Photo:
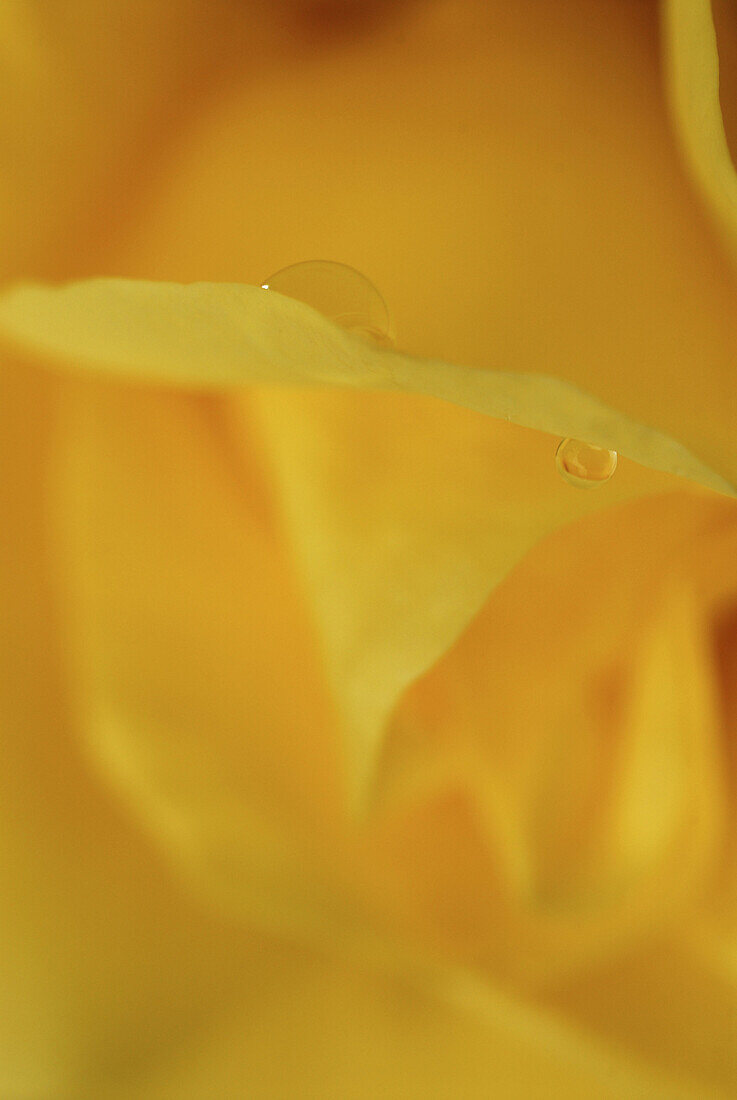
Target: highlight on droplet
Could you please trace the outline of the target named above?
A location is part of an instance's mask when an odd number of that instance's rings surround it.
[[[389,347],[394,345],[394,333],[391,318],[384,299],[371,281],[361,273],[349,265],[333,261],[315,260],[296,263],[282,269],[269,277],[262,285],[263,289],[271,290],[303,302],[321,313],[335,324],[353,333],[364,337],[379,345]]]
[[[572,438],[567,438],[561,441],[556,451],[556,467],[563,480],[576,488],[590,488],[602,485],[609,481],[617,468],[618,455],[616,451],[603,448]]]

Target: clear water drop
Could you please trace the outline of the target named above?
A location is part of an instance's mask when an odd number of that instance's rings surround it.
[[[269,289],[307,304],[341,327],[382,346],[393,346],[394,332],[388,309],[380,293],[368,278],[348,265],[332,261],[318,260],[295,263],[280,270],[268,278],[262,285],[264,289]]]
[[[576,439],[566,438],[559,445],[556,452],[556,467],[563,480],[574,487],[583,488],[590,488],[602,485],[609,481],[616,470],[618,458],[616,451],[605,449]]]

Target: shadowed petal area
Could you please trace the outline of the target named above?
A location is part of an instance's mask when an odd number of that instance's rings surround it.
[[[516,1100],[587,1100],[594,1095],[602,1100],[698,1100],[698,1085],[654,1069],[539,1008],[497,991],[462,973],[429,970],[410,980],[285,951],[267,943],[253,969],[251,987],[256,994],[185,1051],[130,1088],[115,1093],[113,1100],[205,1100],[214,1095],[246,1095],[261,1098],[301,1096],[349,1097],[353,1100],[422,1100],[461,1096],[466,1100],[484,1100],[493,1094]]]
[[[560,1011],[595,1033],[602,1033],[651,1065],[661,1063],[680,1076],[699,1081],[700,1097],[733,1097],[737,1083],[737,1055],[734,1042],[734,1023],[737,1012],[737,976],[734,942],[718,944],[711,929],[701,944],[685,920],[666,942],[647,942],[616,962],[586,973],[545,1001],[553,1011]]]
[[[70,0],[61,7],[27,0],[13,0],[0,6],[0,144],[4,153],[0,167],[0,278],[27,272],[55,276],[83,271],[102,254],[143,196],[170,136],[196,115],[231,64],[246,23],[245,11],[222,1],[182,0],[175,7],[163,0],[113,0],[103,5],[90,0]],[[249,11],[248,22],[252,31],[255,23]]]

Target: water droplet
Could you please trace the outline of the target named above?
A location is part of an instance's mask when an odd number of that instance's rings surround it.
[[[567,437],[559,445],[556,452],[556,468],[563,479],[570,485],[581,488],[592,488],[603,484],[610,480],[616,470],[618,457],[616,451],[609,450]]]
[[[342,263],[318,260],[300,262],[284,268],[272,275],[262,286],[307,304],[344,329],[365,337],[382,346],[392,346],[394,342],[393,326],[386,303],[371,281],[354,268]]]

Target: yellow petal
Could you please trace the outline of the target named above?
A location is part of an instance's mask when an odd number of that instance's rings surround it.
[[[367,385],[377,376],[387,384],[388,369],[379,352],[363,342],[350,337],[303,304],[255,286],[205,283],[185,285],[117,279],[95,279],[58,286],[30,284],[7,289],[0,298],[0,338],[53,367],[81,368],[115,378],[162,383],[176,388],[217,389],[259,382],[298,384],[313,383]]]
[[[737,175],[726,138],[719,91],[719,59],[711,0],[665,0],[663,8],[667,51],[668,85],[674,118],[689,167],[698,186],[706,199],[730,249],[737,255]]]

